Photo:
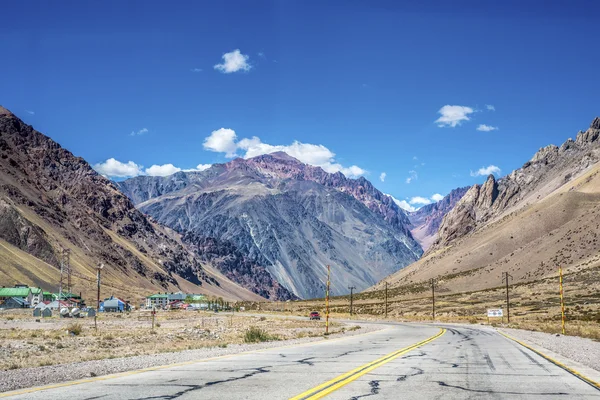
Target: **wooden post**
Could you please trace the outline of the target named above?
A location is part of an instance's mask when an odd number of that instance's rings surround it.
[[[387,320],[388,316],[388,283],[386,280],[385,285],[385,317]]]
[[[559,267],[559,290],[560,294],[561,310],[561,320],[562,334],[565,335],[565,312],[564,299],[563,284],[563,280],[562,267]]]

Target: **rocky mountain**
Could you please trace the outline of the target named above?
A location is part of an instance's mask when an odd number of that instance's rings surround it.
[[[330,174],[317,167],[306,165],[284,153],[273,153],[248,159],[237,159],[225,164],[217,164],[202,172],[180,172],[167,177],[136,177],[117,184],[121,190],[131,198],[140,210],[182,234],[194,245],[202,246],[213,241],[228,248],[249,265],[264,268],[281,287],[301,298],[323,296],[327,263],[332,266],[332,292],[338,294],[345,294],[350,286],[356,286],[358,290],[364,289],[388,274],[396,271],[420,257],[422,250],[409,231],[410,221],[392,199],[379,191],[365,178],[348,179],[341,173]],[[236,265],[221,265],[221,272],[254,291],[264,286],[265,275],[251,273],[252,269],[236,270]]]
[[[260,299],[261,298],[235,285],[216,271],[205,267],[198,256],[184,246],[175,234],[148,220],[114,184],[94,171],[89,164],[26,124],[5,108],[0,108],[0,284],[7,285],[25,283],[43,287],[48,290],[56,290],[59,278],[59,260],[63,248],[70,250],[70,261],[75,277],[73,290],[95,295],[95,268],[100,262],[104,263],[103,281],[107,290],[133,300],[151,292],[184,289],[230,298]]]
[[[542,148],[527,162],[519,169],[496,181],[493,175],[489,176],[483,185],[473,185],[452,211],[445,218],[440,228],[438,237],[432,248],[439,248],[447,245],[471,232],[487,222],[503,216],[507,212],[513,211],[527,205],[541,200],[600,160],[600,118],[595,118],[586,132],[580,130],[574,141],[570,138],[559,147],[552,145]]]
[[[445,215],[450,212],[467,191],[469,187],[455,189],[438,202],[426,205],[413,212],[407,213],[411,224],[411,232],[413,236],[420,244],[425,252],[437,238],[437,234],[440,226]]]
[[[437,278],[439,291],[449,292],[481,290],[500,286],[502,272],[510,272],[514,283],[536,281],[547,278],[555,279],[559,265],[566,272],[585,273],[597,280],[600,266],[600,119],[596,118],[587,130],[579,132],[575,140],[569,139],[559,147],[551,145],[541,149],[522,167],[499,179],[489,176],[484,184],[471,187],[444,218],[436,242],[421,259],[385,280],[393,286],[427,287],[426,281]],[[381,282],[375,288],[383,287]]]

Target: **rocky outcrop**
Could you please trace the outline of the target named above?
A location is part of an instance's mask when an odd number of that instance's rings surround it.
[[[415,211],[408,214],[411,225],[411,232],[415,238],[421,245],[424,251],[428,249],[432,242],[436,239],[439,228],[445,215],[453,209],[458,202],[465,194],[470,187],[456,188],[438,202],[424,206]]]
[[[243,258],[246,266],[236,271],[232,265],[215,262],[222,272],[244,286],[260,294],[272,287],[263,286],[269,279],[254,279],[250,276],[261,267],[283,288],[301,298],[322,296],[325,277],[325,265],[330,264],[334,270],[332,294],[346,294],[350,285],[362,289],[419,258],[422,250],[409,231],[410,223],[406,215],[390,198],[379,191],[365,178],[349,179],[340,173],[330,174],[317,167],[306,165],[284,153],[273,153],[245,160],[237,159],[225,164],[217,164],[202,172],[179,173],[169,177],[133,178],[118,184],[125,194],[139,201],[138,208],[158,221],[185,235],[192,233],[195,240],[209,238],[232,246]],[[203,253],[200,245],[198,254],[210,261],[218,258]]]
[[[480,226],[510,210],[515,210],[528,204],[540,200],[579,175],[600,160],[600,118],[595,118],[587,130],[579,132],[575,140],[569,138],[561,146],[549,145],[540,149],[534,156],[519,169],[496,181],[493,176],[488,177],[484,185],[474,185],[461,200],[452,211],[446,215],[438,233],[438,237],[431,249],[443,247],[468,234]]]

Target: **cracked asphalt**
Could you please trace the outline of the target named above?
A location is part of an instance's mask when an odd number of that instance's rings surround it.
[[[288,399],[391,353],[436,335],[440,331],[440,327],[390,323],[382,330],[364,335],[236,355],[185,365],[165,368],[48,389],[8,397],[12,399],[122,399]],[[446,334],[382,365],[327,395],[326,399],[464,399],[481,398],[514,399],[555,398],[600,399],[600,391],[531,351],[485,327],[477,328],[447,326]]]

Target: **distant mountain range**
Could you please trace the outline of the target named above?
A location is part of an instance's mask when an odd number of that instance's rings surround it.
[[[498,286],[501,282],[501,272],[509,272],[514,278],[514,282],[524,282],[555,276],[559,265],[566,271],[597,271],[600,265],[600,118],[595,118],[586,131],[579,131],[574,141],[571,137],[560,146],[550,145],[542,148],[520,168],[497,180],[491,174],[484,184],[471,186],[443,219],[434,242],[421,259],[386,279],[392,286],[422,283],[436,277],[445,291],[459,291],[484,289]],[[382,282],[374,287],[382,289]]]
[[[258,293],[264,290],[269,277],[295,296],[307,298],[324,296],[327,263],[332,266],[332,294],[346,294],[350,285],[361,290],[418,259],[423,251],[409,231],[411,223],[404,211],[388,196],[377,190],[366,178],[348,179],[341,173],[328,173],[320,168],[304,164],[285,153],[279,152],[247,159],[239,158],[225,164],[217,164],[202,172],[180,172],[167,177],[136,177],[117,183],[118,187],[131,198],[139,209],[161,223],[182,234],[187,243],[195,247],[206,260],[212,262],[229,278]],[[285,294],[270,292],[269,297],[280,298]]]
[[[413,212],[407,213],[411,224],[411,231],[414,237],[422,247],[425,252],[437,238],[439,228],[445,215],[453,209],[458,201],[460,201],[464,194],[468,191],[469,187],[464,187],[453,190],[438,202],[426,205]]]
[[[0,285],[23,283],[42,287],[47,290],[57,290],[59,278],[59,261],[63,248],[70,250],[70,262],[74,271],[72,291],[95,297],[96,285],[96,265],[104,263],[103,290],[133,300],[153,292],[183,290],[234,299],[261,300],[259,296],[238,286],[208,265],[197,255],[183,244],[177,234],[147,219],[117,187],[114,183],[95,172],[89,164],[22,121],[5,108],[0,107]]]

